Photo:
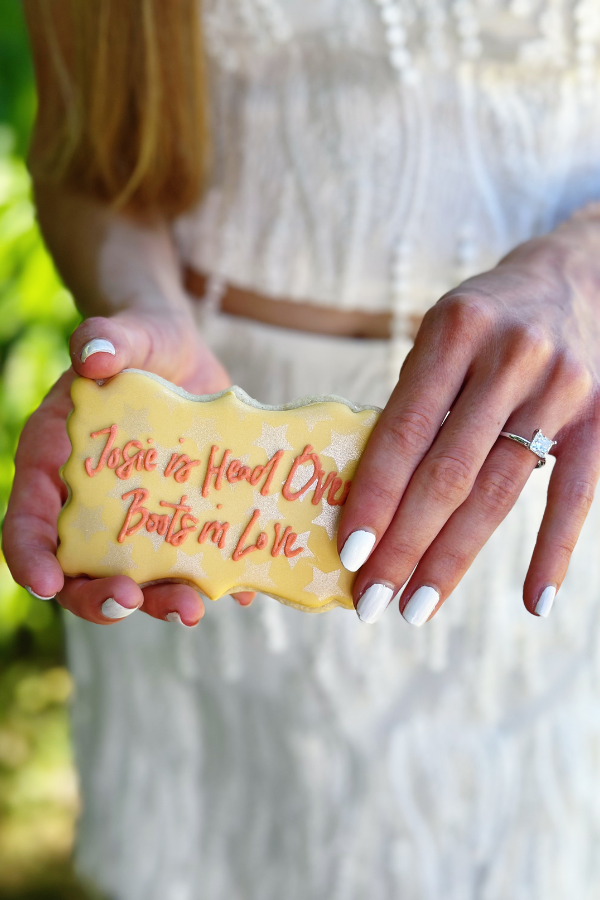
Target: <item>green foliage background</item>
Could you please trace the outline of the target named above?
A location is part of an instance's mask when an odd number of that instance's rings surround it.
[[[56,603],[38,602],[13,582],[2,556],[0,560],[0,897],[22,900],[63,900],[87,897],[71,872],[70,859],[78,798],[69,745],[67,705],[72,685],[64,663],[60,611]],[[13,457],[24,422],[68,363],[67,338],[79,320],[71,295],[64,289],[45,249],[36,224],[29,179],[24,159],[35,109],[35,93],[28,45],[20,4],[13,0],[0,3],[0,508],[4,516],[13,474]]]

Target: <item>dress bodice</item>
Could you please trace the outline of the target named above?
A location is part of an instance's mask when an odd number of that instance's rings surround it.
[[[199,206],[175,224],[182,257],[197,267],[268,295],[373,311],[392,308],[397,316],[424,311],[445,291],[472,273],[488,268],[517,243],[546,231],[587,201],[600,197],[600,4],[593,0],[204,0],[203,15],[212,109],[213,165],[208,188]]]

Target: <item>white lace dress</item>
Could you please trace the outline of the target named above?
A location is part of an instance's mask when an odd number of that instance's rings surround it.
[[[304,615],[261,596],[245,611],[226,598],[210,606],[199,628],[188,630],[137,614],[108,629],[67,616],[70,658],[78,689],[72,719],[84,801],[77,853],[81,872],[115,900],[563,900],[596,900],[600,893],[600,510],[595,504],[550,618],[534,619],[522,607],[521,586],[544,504],[549,467],[533,474],[521,498],[440,613],[419,631],[406,624],[393,606],[375,626],[365,626],[350,612]],[[211,185],[199,208],[175,224],[182,259],[216,277],[271,295],[349,308],[394,311],[395,341],[366,341],[310,335],[241,320],[206,308],[199,313],[200,326],[238,384],[262,402],[280,403],[308,393],[338,393],[358,403],[384,404],[407,346],[405,317],[421,312],[465,276],[492,266],[511,246],[548,229],[600,193],[600,3],[590,0],[205,0],[203,13],[210,66],[215,159]]]

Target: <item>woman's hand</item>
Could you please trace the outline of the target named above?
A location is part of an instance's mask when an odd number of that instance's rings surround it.
[[[71,452],[65,425],[71,407],[70,386],[76,374],[95,379],[107,378],[130,366],[154,372],[194,393],[214,393],[230,385],[227,373],[197,336],[192,317],[184,312],[166,310],[162,312],[123,312],[112,318],[89,318],[75,331],[71,339],[72,369],[63,374],[24,428],[17,451],[15,479],[3,530],[4,549],[7,561],[15,580],[36,596],[48,599],[56,594],[59,603],[79,616],[100,624],[114,622],[139,608],[156,618],[181,620],[185,625],[195,625],[205,612],[202,600],[195,590],[185,584],[161,584],[142,589],[127,576],[114,576],[99,579],[65,578],[55,556],[57,541],[57,517],[66,498],[66,489],[58,474]],[[235,595],[238,602],[246,606],[255,595],[246,592]]]
[[[355,583],[355,603],[361,620],[373,623],[408,580],[400,599],[400,611],[409,622],[420,626],[432,616],[455,588],[488,538],[511,509],[537,463],[535,453],[498,435],[503,429],[530,439],[537,428],[557,442],[547,504],[524,587],[525,606],[533,614],[546,615],[560,586],[591,502],[600,472],[600,224],[580,218],[565,224],[550,236],[521,245],[492,270],[471,279],[443,297],[426,315],[392,396],[378,422],[361,461],[340,523],[339,546],[344,564],[354,572],[362,565]],[[343,547],[350,535],[359,532]]]

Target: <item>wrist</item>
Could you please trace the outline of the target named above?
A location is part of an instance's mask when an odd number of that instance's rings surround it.
[[[498,269],[515,273],[537,281],[540,294],[548,299],[568,297],[576,293],[581,297],[587,296],[590,302],[597,304],[597,284],[600,277],[600,217],[577,215],[560,224],[551,232],[523,243],[507,254],[498,264]]]

